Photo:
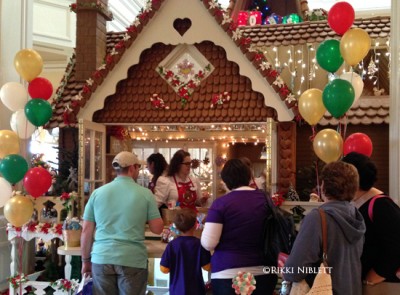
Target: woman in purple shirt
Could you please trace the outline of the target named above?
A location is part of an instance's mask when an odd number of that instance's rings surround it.
[[[267,213],[264,205],[266,201],[264,193],[259,190],[249,187],[252,172],[240,159],[230,159],[225,165],[221,173],[222,178],[230,192],[214,201],[208,212],[204,230],[201,239],[202,246],[206,249],[214,252],[211,261],[211,281],[213,294],[220,295],[234,295],[235,291],[232,287],[232,280],[239,271],[252,273],[256,280],[256,288],[252,294],[257,295],[261,294],[266,295],[273,294],[277,279],[277,275],[263,273],[262,234],[263,222]]]

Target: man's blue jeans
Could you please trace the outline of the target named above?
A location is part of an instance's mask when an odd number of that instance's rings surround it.
[[[98,264],[92,263],[93,291],[93,295],[145,295],[147,286],[148,273],[147,269],[136,268],[109,264]]]

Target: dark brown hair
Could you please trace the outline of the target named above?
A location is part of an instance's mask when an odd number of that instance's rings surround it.
[[[240,159],[231,159],[226,162],[221,172],[221,177],[224,182],[230,191],[231,190],[243,186],[248,186],[251,178],[251,172],[249,167]]]
[[[178,150],[173,156],[170,162],[169,168],[168,171],[168,176],[174,176],[177,172],[178,174],[180,166],[183,162],[185,157],[190,157],[190,153],[187,152],[183,150]]]
[[[337,161],[327,164],[323,169],[321,175],[321,179],[323,182],[323,192],[327,198],[331,200],[346,201],[351,201],[354,197],[355,194],[358,189],[359,180],[359,176],[357,170],[353,165],[346,163],[342,161]]]
[[[374,184],[377,180],[377,169],[376,165],[372,162],[370,158],[365,155],[355,152],[351,152],[344,157],[343,157],[342,161],[351,164],[355,166],[359,174],[359,186],[361,190],[366,191],[372,188]]]
[[[147,159],[147,163],[149,164],[154,163],[154,174],[152,179],[153,183],[156,183],[158,178],[163,174],[166,169],[167,169],[168,165],[163,155],[159,153],[152,153]]]
[[[194,210],[187,208],[183,208],[179,210],[176,210],[176,214],[173,221],[177,229],[182,232],[185,233],[194,227],[196,223],[197,214]]]

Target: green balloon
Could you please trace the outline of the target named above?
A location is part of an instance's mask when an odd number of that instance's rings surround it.
[[[25,114],[27,118],[33,125],[38,127],[43,125],[47,123],[50,119],[52,115],[52,108],[49,102],[43,99],[33,99],[29,101],[28,101],[26,105],[25,106]]]
[[[329,40],[326,40],[320,44],[317,50],[316,57],[318,64],[324,69],[329,72],[333,73],[337,71],[341,66],[343,64],[344,60],[340,52],[340,41],[333,39]]]
[[[333,117],[338,118],[344,115],[354,102],[355,94],[354,89],[351,83],[346,80],[340,79],[335,79],[328,83],[324,88],[322,97],[325,108],[331,113]]]
[[[0,163],[0,172],[5,179],[12,184],[14,184],[18,182],[23,179],[24,176],[28,170],[28,164],[26,160],[21,156],[17,154],[9,154],[2,159]]]

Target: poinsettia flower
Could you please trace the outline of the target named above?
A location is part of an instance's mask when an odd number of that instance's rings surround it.
[[[218,16],[223,16],[223,13],[224,11],[220,9],[218,9],[215,11],[215,15]]]
[[[138,17],[134,22],[133,25],[136,27],[138,27],[141,23]]]
[[[222,26],[223,25],[227,23],[231,23],[232,22],[232,18],[228,15],[230,14],[224,13],[226,14],[223,14]]]
[[[91,90],[88,85],[84,85],[82,91],[83,94],[90,93],[91,91]]]
[[[69,200],[71,196],[70,195],[69,193],[65,192],[64,191],[60,197],[60,200],[64,201]]]
[[[281,87],[279,91],[281,95],[286,96],[290,93],[290,92],[286,85],[282,87]]]
[[[87,85],[92,86],[94,82],[94,80],[90,78],[87,80],[86,81]]]
[[[212,0],[208,2],[210,10],[211,9],[213,9],[218,7],[218,1],[214,1]]]
[[[113,47],[110,53],[111,56],[117,55],[118,53],[116,50],[115,46],[114,49]]]
[[[295,101],[296,101],[296,100],[295,96],[291,93],[286,97],[285,101],[289,103],[289,104]]]
[[[123,39],[125,42],[129,40],[131,37],[129,34],[125,33],[123,37]]]
[[[256,53],[255,58],[256,61],[259,61],[264,59],[265,57],[263,53]]]
[[[240,44],[243,45],[247,45],[251,44],[251,38],[247,37],[248,38],[241,38],[240,40]]]
[[[127,30],[128,32],[133,33],[137,32],[137,28],[135,27],[139,26],[135,24],[130,26],[127,28]],[[140,25],[140,22],[139,23]]]
[[[236,41],[237,40],[241,38],[242,36],[242,31],[238,29],[234,30],[236,31],[233,31],[232,39]]]
[[[144,12],[138,15],[139,19],[143,21],[144,20],[147,18],[149,13],[146,11],[144,11]]]
[[[167,80],[173,77],[174,76],[174,72],[170,70],[168,70],[165,75],[165,77]]]
[[[272,65],[267,61],[263,61],[260,65],[260,67],[262,70],[266,70],[271,68]]]
[[[187,87],[192,89],[196,88],[197,85],[192,81],[194,80],[190,80],[187,84]]]
[[[104,63],[97,68],[98,71],[105,70],[106,68],[106,64]]]
[[[277,87],[282,87],[284,84],[284,82],[281,77],[278,76],[274,82],[273,83],[273,84],[279,86]]]
[[[181,87],[178,91],[178,95],[181,97],[185,97],[188,93],[188,91],[185,87]]]
[[[272,70],[270,71],[269,71],[267,75],[270,77],[275,77],[275,78],[279,76],[279,74],[276,70]]]
[[[173,79],[171,83],[174,87],[178,86],[182,83],[177,79]]]
[[[124,41],[119,41],[115,46],[116,49],[119,49],[125,47],[125,45]]]
[[[74,108],[78,106],[79,105],[79,101],[75,100],[71,102],[71,106]],[[72,113],[72,110],[71,111]]]
[[[229,27],[229,30],[233,32],[237,30],[238,26],[237,23],[233,22],[232,21]]]
[[[106,62],[107,64],[111,64],[113,61],[113,59],[112,54],[111,56],[110,54],[106,56]]]

